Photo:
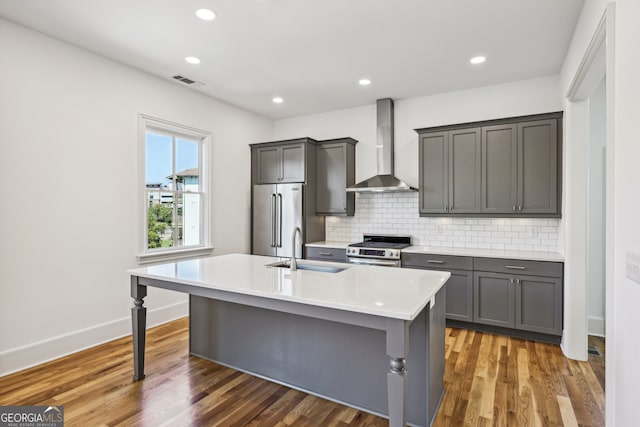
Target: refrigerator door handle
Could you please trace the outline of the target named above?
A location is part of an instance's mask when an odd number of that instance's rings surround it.
[[[275,227],[276,211],[275,213],[276,205],[276,194],[272,192],[271,197],[271,208],[270,212],[271,216],[271,247],[276,247],[275,236],[276,232],[275,231]]]
[[[277,232],[277,247],[282,247],[282,200],[283,198],[281,193],[278,193],[278,205]]]

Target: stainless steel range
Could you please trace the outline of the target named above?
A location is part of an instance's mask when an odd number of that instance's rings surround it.
[[[405,248],[411,245],[411,236],[385,235],[372,235],[365,234],[363,242],[350,244],[347,248],[346,253],[349,263],[397,267],[401,267],[401,249]]]

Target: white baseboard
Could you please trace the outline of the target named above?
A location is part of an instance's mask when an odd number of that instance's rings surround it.
[[[600,337],[605,337],[605,319],[600,317],[588,316],[588,334]]]
[[[8,350],[0,353],[0,377],[62,357],[131,334],[131,317],[125,317],[120,319],[72,332],[24,346]],[[185,301],[155,309],[148,309],[147,314],[147,329],[188,315],[188,302]]]

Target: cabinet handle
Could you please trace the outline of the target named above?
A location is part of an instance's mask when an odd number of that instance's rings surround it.
[[[271,196],[271,247],[274,248],[276,247],[276,197],[275,193],[272,193]]]
[[[510,278],[510,283],[513,284],[514,283],[514,279],[512,278]]]
[[[519,212],[520,211],[522,210],[522,206],[520,205],[518,208]]]
[[[506,265],[505,268],[510,269],[524,270],[527,268],[523,266]]]
[[[444,261],[440,260],[432,260],[428,259],[427,262],[428,263],[440,264],[444,264]]]
[[[319,255],[326,256],[332,256],[333,254],[329,252],[319,252]]]

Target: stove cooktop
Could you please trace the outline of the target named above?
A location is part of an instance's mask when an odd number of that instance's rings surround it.
[[[402,243],[382,242],[366,241],[361,242],[349,244],[350,247],[376,248],[385,249],[401,249],[410,246],[410,243]]]
[[[370,235],[364,234],[364,242],[355,243],[348,245],[351,247],[371,248],[388,249],[400,249],[405,248],[411,245],[411,236],[378,235]]]

